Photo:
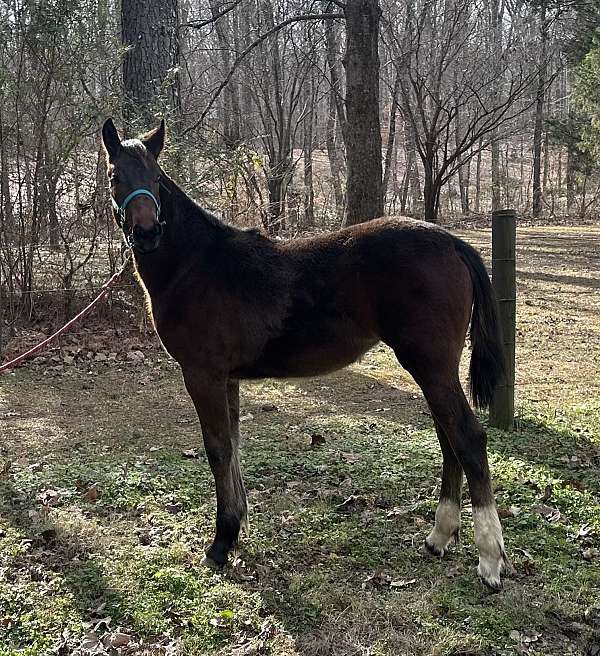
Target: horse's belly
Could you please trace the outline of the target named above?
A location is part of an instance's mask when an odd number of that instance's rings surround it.
[[[255,378],[270,377],[275,378],[316,376],[334,371],[350,364],[355,361],[379,341],[375,335],[338,335],[337,339],[325,340],[306,340],[304,335],[286,335],[267,344],[258,358],[253,362],[242,367],[235,374],[242,378]]]

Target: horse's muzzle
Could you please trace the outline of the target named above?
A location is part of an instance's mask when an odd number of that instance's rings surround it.
[[[127,237],[127,240],[132,248],[137,252],[141,254],[145,254],[153,252],[158,248],[163,232],[163,223],[156,223],[152,229],[145,229],[138,225],[134,226],[131,232]]]

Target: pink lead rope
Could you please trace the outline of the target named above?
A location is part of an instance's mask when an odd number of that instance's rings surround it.
[[[126,268],[129,263],[130,258],[128,257],[118,272],[117,272],[102,286],[101,291],[95,299],[57,331],[43,341],[24,353],[0,366],[0,374],[8,371],[14,368],[23,361],[31,357],[36,353],[43,350],[62,335],[68,331],[73,325],[87,316],[100,301],[107,297],[111,290],[121,277]]]

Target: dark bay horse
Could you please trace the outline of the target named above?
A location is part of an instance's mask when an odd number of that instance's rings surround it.
[[[466,399],[459,380],[459,362],[469,324],[472,347],[469,384],[475,405],[487,407],[503,366],[495,300],[484,264],[474,248],[437,226],[401,217],[375,220],[325,235],[286,243],[273,241],[255,230],[244,230],[226,224],[196,204],[161,168],[157,161],[165,140],[165,123],[140,138],[122,141],[110,118],[103,127],[114,213],[133,251],[138,280],[145,290],[157,332],[166,350],[181,366],[185,383],[199,416],[207,456],[215,479],[217,500],[216,535],[206,554],[206,564],[223,567],[247,517],[247,502],[239,461],[239,380],[268,377],[301,377],[327,373],[352,363],[381,340],[392,348],[399,362],[419,384],[431,410],[443,455],[441,494],[433,528],[424,543],[430,552],[441,557],[459,532],[461,493],[464,470],[472,499],[475,539],[479,552],[478,576],[492,589],[499,589],[505,556],[501,528],[491,488],[486,449],[486,435]]]

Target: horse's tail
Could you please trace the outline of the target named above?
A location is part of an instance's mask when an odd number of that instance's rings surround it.
[[[455,244],[458,252],[469,270],[473,285],[473,307],[471,320],[470,335],[472,350],[469,373],[469,388],[472,399],[476,407],[485,408],[489,406],[497,383],[505,371],[505,364],[502,346],[502,339],[496,299],[487,271],[480,255],[474,248],[462,240],[455,238]]]

